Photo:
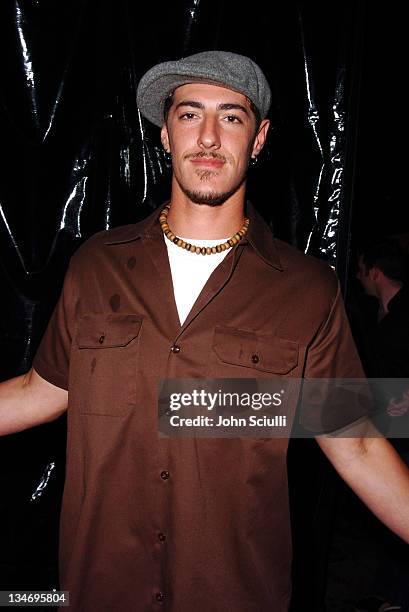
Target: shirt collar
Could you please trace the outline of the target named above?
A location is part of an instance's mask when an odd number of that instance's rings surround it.
[[[272,232],[270,228],[261,216],[249,201],[247,204],[247,215],[250,220],[248,232],[242,242],[248,241],[257,253],[266,263],[279,270],[282,271],[283,267],[280,260],[276,244]]]
[[[283,270],[276,245],[273,236],[272,231],[251,203],[247,202],[247,215],[250,220],[249,228],[247,233],[240,243],[241,244],[249,243],[260,257],[269,265],[279,270]],[[110,231],[109,239],[105,241],[105,245],[117,245],[133,241],[142,237],[151,237],[162,208],[161,206],[150,215],[140,222],[133,224],[120,227]]]
[[[108,240],[105,241],[105,245],[117,245],[133,241],[142,237],[149,237],[152,233],[153,228],[157,220],[162,209],[162,206],[153,211],[150,215],[138,223],[122,226],[109,231],[109,235]]]

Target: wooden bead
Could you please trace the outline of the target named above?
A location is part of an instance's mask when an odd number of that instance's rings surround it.
[[[175,235],[171,230],[167,222],[168,214],[171,206],[170,203],[164,207],[159,216],[159,220],[162,231],[167,238],[176,245],[192,253],[207,255],[223,252],[228,249],[235,246],[247,232],[249,224],[249,219],[245,218],[242,228],[239,230],[225,242],[219,245],[215,245],[211,247],[198,247],[187,242]]]

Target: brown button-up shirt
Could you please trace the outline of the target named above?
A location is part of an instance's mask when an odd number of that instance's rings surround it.
[[[40,376],[69,391],[67,465],[61,521],[60,554],[61,588],[70,591],[71,610],[88,612],[167,610],[173,612],[286,612],[289,603],[291,547],[286,466],[287,439],[229,439],[159,438],[157,431],[157,383],[159,378],[268,378],[277,373],[290,377],[356,377],[362,374],[341,301],[336,277],[328,266],[273,238],[269,229],[253,209],[249,209],[250,227],[248,234],[212,273],[182,327],[179,323],[166,247],[155,213],[141,223],[99,233],[85,243],[72,258],[60,299],[33,364]],[[296,397],[287,415],[293,418]]]

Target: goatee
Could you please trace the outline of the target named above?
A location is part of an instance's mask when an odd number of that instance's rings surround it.
[[[178,181],[179,185],[183,192],[189,199],[192,202],[199,205],[218,206],[222,205],[225,201],[229,199],[240,187],[245,180],[246,176],[243,176],[242,180],[230,190],[225,192],[220,192],[212,191],[208,192],[197,190],[191,190],[185,187]]]
[[[203,193],[199,191],[184,190],[185,195],[187,195],[191,202],[201,205],[218,206],[222,204],[236,191],[224,193],[211,192]]]

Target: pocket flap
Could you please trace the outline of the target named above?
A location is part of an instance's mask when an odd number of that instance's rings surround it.
[[[298,363],[298,343],[276,336],[261,335],[243,330],[220,326],[215,329],[213,348],[217,355],[223,362],[231,364],[277,374],[286,374],[296,367]]]
[[[122,347],[127,345],[139,334],[142,322],[142,316],[134,314],[94,314],[82,316],[79,322],[77,337],[77,343],[80,348],[103,348]]]

